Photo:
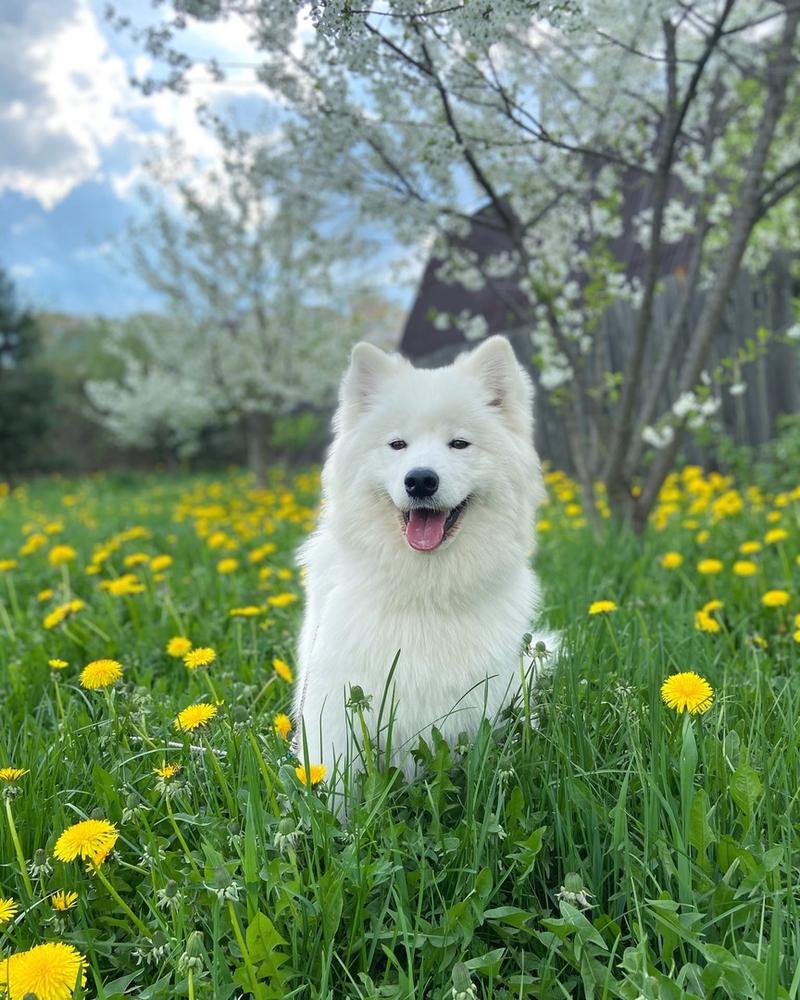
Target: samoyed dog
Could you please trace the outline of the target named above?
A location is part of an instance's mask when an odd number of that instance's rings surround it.
[[[357,344],[342,382],[333,440],[322,474],[323,502],[319,526],[300,551],[299,562],[304,567],[307,603],[298,649],[299,673],[295,706],[296,752],[310,763],[325,763],[330,778],[335,765],[358,764],[365,738],[373,748],[390,740],[392,762],[413,773],[410,751],[435,726],[450,743],[462,733],[473,734],[483,717],[494,717],[539,665],[521,654],[526,632],[553,650],[556,636],[534,631],[540,588],[531,567],[535,509],[544,497],[543,479],[533,443],[532,386],[506,339],[495,335],[445,368],[422,370],[369,344]],[[354,726],[351,695],[355,687],[360,704],[369,706]],[[392,715],[391,732],[378,732]]]

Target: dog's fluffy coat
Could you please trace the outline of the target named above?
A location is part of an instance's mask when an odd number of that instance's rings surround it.
[[[530,566],[535,510],[545,493],[533,441],[532,386],[506,339],[494,336],[447,367],[425,371],[367,344],[357,344],[342,382],[332,445],[323,470],[323,504],[319,526],[300,552],[307,592],[306,612],[298,647],[299,675],[294,713],[299,735],[304,729],[309,761],[332,765],[353,754],[345,705],[352,685],[358,685],[373,701],[366,720],[375,727],[389,672],[399,650],[393,681],[393,758],[409,770],[408,752],[433,724],[453,743],[461,731],[474,732],[484,713],[492,718],[521,683],[520,644],[536,615],[540,587]],[[427,519],[431,507],[451,511],[468,501],[444,540],[429,552],[412,548],[407,518]],[[405,479],[411,469],[434,469],[440,484],[434,496],[419,502],[409,496]],[[533,636],[553,648],[553,636],[546,633]]]

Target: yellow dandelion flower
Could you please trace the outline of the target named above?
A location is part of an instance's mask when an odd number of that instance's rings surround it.
[[[133,573],[128,573],[114,579],[106,580],[100,582],[100,587],[105,590],[113,596],[121,597],[128,596],[140,593],[146,589],[144,585]]]
[[[279,713],[274,717],[273,722],[274,729],[277,735],[282,739],[286,739],[292,728],[292,723],[290,718],[284,713]]]
[[[617,606],[615,602],[611,600],[598,600],[591,603],[588,610],[588,615],[593,615],[609,613],[617,610]]]
[[[234,573],[238,568],[239,564],[237,559],[233,558],[226,558],[221,560],[217,564],[217,572],[224,575]]]
[[[285,592],[268,597],[268,602],[271,606],[280,608],[285,607],[297,601],[297,595],[289,592]]]
[[[51,906],[58,912],[65,912],[75,907],[79,898],[78,892],[71,891],[59,890],[50,897]]]
[[[74,560],[77,558],[77,551],[71,546],[63,544],[59,545],[53,547],[48,554],[48,560],[51,566],[55,567]]]
[[[172,565],[173,561],[172,557],[166,554],[162,554],[151,558],[149,567],[152,572],[156,573],[160,573],[167,569]]]
[[[706,529],[705,529],[698,532],[696,536],[696,540],[698,544],[703,544],[707,541],[710,536],[710,532]]]
[[[662,567],[670,570],[678,568],[683,564],[683,557],[681,553],[674,551],[668,551],[662,556],[660,562]]]
[[[182,769],[180,764],[168,764],[165,762],[159,767],[153,769],[155,774],[164,781],[169,781],[178,774]]]
[[[78,985],[86,985],[86,962],[81,953],[71,945],[60,942],[50,942],[11,956],[0,969],[0,980],[6,988],[9,1000],[22,1000],[27,996],[33,996],[40,1000],[71,1000]]]
[[[175,658],[182,658],[192,649],[192,643],[190,639],[184,636],[173,636],[167,643],[165,648],[168,655]]]
[[[713,558],[709,558],[700,560],[697,565],[697,571],[704,575],[709,575],[721,572],[723,568],[723,563],[719,559]]]
[[[754,575],[758,572],[758,567],[756,563],[748,560],[738,560],[734,562],[732,569],[735,575],[742,577],[746,577]]]
[[[89,860],[99,867],[114,847],[118,838],[117,828],[107,820],[89,819],[72,825],[59,836],[54,848],[55,859],[66,862],[72,861],[78,857]]]
[[[695,620],[695,629],[714,634],[721,632],[721,625],[711,614],[703,610],[695,611],[694,621]]]
[[[724,607],[724,605],[722,601],[718,599],[711,599],[703,605],[702,611],[707,614],[711,613]]]
[[[294,768],[298,778],[303,785],[309,784],[313,786],[323,781],[327,773],[327,767],[323,764],[312,764],[307,768],[301,765]]]
[[[216,660],[217,655],[214,649],[210,647],[200,647],[188,652],[183,658],[185,665],[191,670],[208,666]]]
[[[767,531],[764,537],[765,544],[775,544],[785,540],[789,537],[786,529],[780,528],[777,528]]]
[[[5,767],[0,769],[0,781],[9,782],[16,782],[25,775],[29,773],[29,769],[24,769],[12,767]]]
[[[283,660],[277,657],[273,659],[272,664],[274,670],[282,679],[288,683],[293,682],[293,673],[291,667]]]
[[[111,686],[121,679],[123,673],[121,664],[117,661],[112,659],[101,659],[89,663],[80,674],[80,683],[86,690],[93,690]]]
[[[536,526],[536,530],[541,533],[546,533],[552,529],[552,522],[547,519],[542,519],[538,521]]]
[[[682,672],[670,676],[664,682],[661,688],[661,697],[666,705],[680,713],[687,710],[692,714],[698,714],[703,713],[711,707],[713,700],[713,689],[706,679],[693,672]]]
[[[249,555],[249,560],[254,563],[257,563],[276,551],[276,544],[269,542],[251,551]]]
[[[796,643],[800,643],[800,628],[793,633],[793,639]]]
[[[69,608],[65,605],[60,605],[47,614],[43,620],[43,627],[48,630],[53,629],[64,621],[69,613]]]
[[[766,592],[761,598],[761,602],[765,607],[774,608],[785,606],[790,602],[790,595],[786,590],[775,589]]]
[[[54,596],[54,592],[53,588],[46,588],[39,591],[36,596],[39,602],[44,602],[50,599]]]
[[[54,658],[48,660],[48,664],[52,669],[57,670],[62,670],[68,667],[68,661],[62,659]]]
[[[2,559],[0,562],[0,572],[5,572],[13,570],[17,567],[17,560],[11,559]]]
[[[127,555],[124,559],[123,563],[125,567],[134,567],[138,565],[142,565],[150,562],[150,556],[146,553],[138,552]]]
[[[740,544],[739,551],[742,555],[750,555],[758,553],[762,548],[761,542],[752,540],[750,541],[746,541]]]
[[[47,543],[47,539],[45,535],[39,532],[36,532],[30,536],[20,550],[20,555],[27,556],[37,551]]]
[[[216,716],[218,709],[216,705],[205,703],[199,703],[187,707],[179,713],[173,722],[174,727],[185,732],[189,732],[193,731],[199,727],[207,724],[210,720]]]
[[[232,617],[255,617],[263,612],[263,608],[253,605],[249,605],[230,609],[229,614]]]
[[[19,904],[11,897],[6,898],[0,897],[0,927],[14,918],[19,911]]]

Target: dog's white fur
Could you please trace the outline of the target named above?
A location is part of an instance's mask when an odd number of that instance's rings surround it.
[[[533,445],[532,386],[505,337],[492,337],[447,367],[433,370],[417,369],[399,356],[390,356],[368,344],[357,344],[342,383],[332,446],[323,470],[323,505],[319,527],[299,552],[308,594],[298,651],[299,673],[294,720],[304,728],[310,763],[324,762],[329,768],[349,750],[346,704],[351,686],[358,684],[373,701],[367,720],[374,728],[389,672],[399,650],[394,678],[393,758],[409,770],[408,752],[434,724],[451,743],[463,730],[473,734],[484,714],[491,718],[521,685],[521,642],[536,616],[540,588],[530,565],[534,535],[534,510],[545,495],[539,462]],[[405,540],[402,513],[411,503],[403,482],[408,471],[418,466],[436,470],[440,483],[435,502],[449,509],[471,497],[452,533],[434,551],[417,551]],[[471,443],[461,451],[448,446],[456,438]],[[554,648],[551,632],[533,636]],[[389,447],[398,438],[408,443],[401,451]],[[302,738],[296,744],[302,757]]]

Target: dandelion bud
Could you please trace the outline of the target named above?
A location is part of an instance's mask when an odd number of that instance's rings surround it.
[[[280,853],[284,853],[294,848],[299,837],[300,833],[293,818],[288,816],[280,820],[277,829],[274,840],[275,847]]]
[[[589,909],[592,905],[590,898],[592,894],[584,885],[582,877],[576,873],[569,873],[565,876],[564,883],[557,894],[557,898],[561,901],[567,902],[582,909]]]
[[[52,872],[52,867],[49,862],[47,854],[43,849],[39,848],[34,853],[33,859],[28,864],[28,870],[31,876],[36,878],[41,877],[48,877]]]
[[[453,1000],[474,1000],[477,996],[477,988],[471,981],[469,970],[465,964],[459,962],[454,967],[452,971],[452,981],[453,985],[451,993]]]

